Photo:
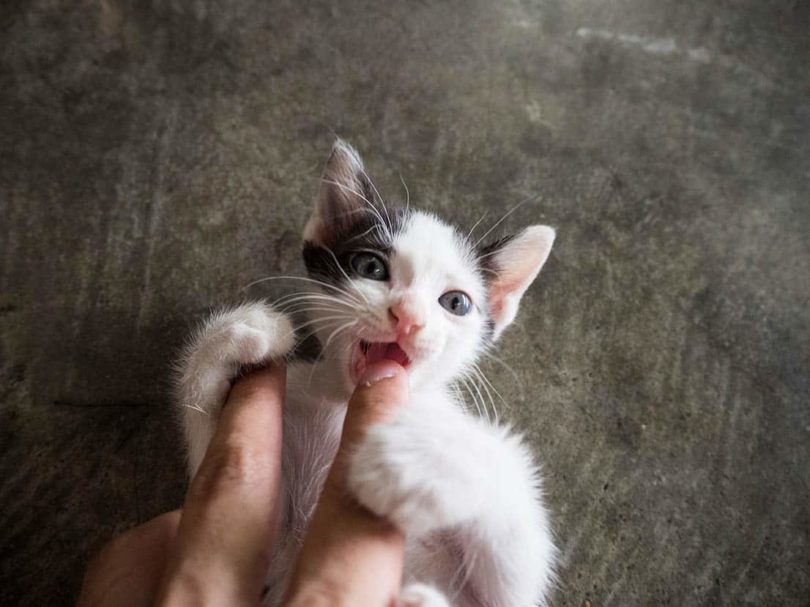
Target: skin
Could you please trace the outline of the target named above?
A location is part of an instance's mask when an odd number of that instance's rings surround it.
[[[245,376],[235,384],[222,411],[218,427],[196,477],[192,480],[183,508],[159,516],[122,534],[105,546],[88,567],[78,602],[78,607],[103,606],[130,607],[149,605],[259,605],[277,525],[285,367],[273,365]],[[409,396],[406,372],[393,361],[382,361],[367,368],[349,403],[340,448],[326,481],[296,565],[285,604],[289,607],[350,606],[387,607],[394,604],[400,589],[403,563],[404,537],[392,524],[379,518],[353,502],[344,489],[346,456],[369,426],[385,419]]]

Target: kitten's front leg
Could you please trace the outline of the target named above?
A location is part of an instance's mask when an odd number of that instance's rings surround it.
[[[408,404],[390,421],[371,428],[351,459],[348,479],[350,488],[360,502],[374,512],[393,521],[411,538],[427,537],[435,529],[449,529],[460,545],[465,574],[445,580],[432,580],[449,595],[470,598],[463,603],[490,605],[530,605],[542,597],[550,579],[555,550],[551,541],[546,512],[542,505],[536,472],[531,455],[518,437],[478,419],[468,417],[450,404],[433,402]],[[462,588],[452,587],[459,580],[466,580]]]
[[[290,352],[294,343],[294,330],[287,316],[274,310],[266,303],[256,302],[241,305],[212,315],[197,332],[185,350],[179,362],[175,394],[177,406],[181,408],[189,453],[189,474],[194,475],[201,462],[214,431],[219,412],[234,379],[244,365],[258,364],[271,360],[280,360]]]

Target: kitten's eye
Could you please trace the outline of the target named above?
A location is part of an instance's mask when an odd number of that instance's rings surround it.
[[[372,253],[363,252],[353,254],[350,260],[350,265],[355,272],[362,277],[372,280],[383,281],[388,279],[388,270],[386,265],[382,258]]]
[[[441,296],[438,301],[439,301],[440,305],[450,312],[455,315],[462,316],[466,315],[472,310],[472,303],[468,295],[461,291],[449,291]]]

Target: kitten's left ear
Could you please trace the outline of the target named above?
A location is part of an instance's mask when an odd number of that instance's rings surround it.
[[[304,230],[304,240],[320,246],[330,246],[357,221],[375,212],[376,193],[366,173],[360,156],[354,148],[343,140],[337,139],[334,145],[321,177],[319,191],[312,214]]]
[[[553,228],[541,225],[534,225],[526,228],[517,235],[504,239],[484,248],[481,255],[482,265],[487,272],[489,305],[489,312],[494,324],[493,339],[497,339],[501,333],[515,319],[521,297],[536,277],[549,256],[555,237],[555,232]]]

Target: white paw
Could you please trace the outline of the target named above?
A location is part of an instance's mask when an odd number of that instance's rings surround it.
[[[213,314],[198,331],[186,349],[178,365],[178,377],[176,385],[176,401],[182,411],[189,450],[189,468],[192,475],[196,473],[212,436],[220,409],[230,389],[230,382],[239,374],[241,366],[262,363],[269,360],[280,360],[290,352],[294,344],[293,328],[288,318],[263,303],[251,303]]]
[[[294,342],[294,331],[289,319],[283,314],[276,312],[264,303],[244,304],[211,320],[211,325],[220,329],[213,332],[210,347],[218,349],[222,358],[227,362],[242,365],[260,363],[271,359],[280,360],[292,349]]]
[[[399,596],[398,607],[450,607],[444,595],[432,587],[422,584],[414,583],[416,584],[410,584],[404,588]]]
[[[179,376],[177,384],[177,399],[179,404],[189,410],[215,416],[230,387],[230,381],[238,375],[241,366],[261,363],[270,360],[280,360],[291,351],[294,344],[293,328],[288,318],[263,303],[249,303],[215,314],[200,328],[192,342],[187,348],[179,364]]]
[[[474,479],[464,470],[463,462],[456,461],[453,450],[429,437],[412,435],[404,425],[388,422],[371,428],[353,454],[349,464],[347,481],[349,489],[359,502],[376,514],[389,519],[407,533],[420,535],[437,528],[452,526],[471,519],[478,505],[475,495]]]

